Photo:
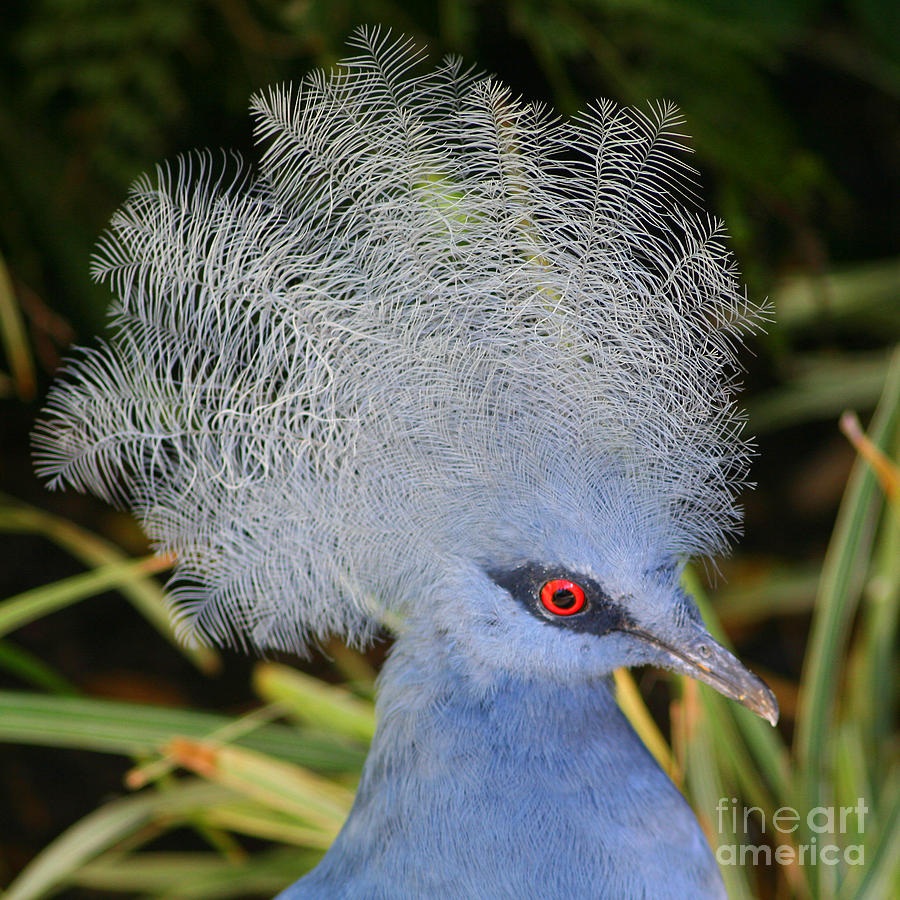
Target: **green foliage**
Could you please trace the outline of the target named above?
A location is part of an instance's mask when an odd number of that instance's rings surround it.
[[[0,740],[127,754],[141,763],[126,780],[139,794],[109,801],[59,836],[12,884],[5,896],[19,900],[42,897],[63,884],[136,891],[148,896],[240,897],[274,892],[314,863],[335,836],[349,809],[367,743],[374,730],[371,670],[362,658],[343,650],[341,659],[357,690],[328,685],[280,664],[262,663],[255,668],[254,685],[264,706],[233,720],[205,713],[89,699],[0,691]],[[624,708],[696,808],[715,846],[749,843],[751,836],[714,817],[720,798],[739,798],[771,822],[778,808],[850,807],[864,797],[871,815],[861,832],[811,833],[805,825],[796,834],[764,833],[764,841],[790,853],[811,839],[863,846],[866,867],[776,867],[775,895],[824,898],[883,898],[897,888],[895,859],[900,838],[900,761],[893,735],[898,696],[886,677],[900,608],[900,467],[886,462],[892,505],[885,506],[875,469],[860,458],[851,474],[818,585],[811,637],[800,684],[788,688],[799,695],[795,746],[746,710],[688,679],[677,679],[669,710],[673,749],[661,748],[649,715],[623,675],[619,683]],[[73,600],[114,580],[133,593],[149,583],[144,560],[137,565],[106,564],[83,576],[29,591],[0,605],[0,617],[12,627],[57,607],[61,595]],[[900,349],[893,356],[871,432],[873,445],[900,457]],[[174,855],[146,847],[158,835],[179,828],[195,829],[210,845],[210,851]],[[732,898],[764,896],[763,868],[725,865],[723,870]],[[698,599],[716,638],[728,642],[701,582],[690,572],[686,585]],[[248,855],[238,839],[252,837],[301,849],[292,857],[275,847]],[[0,516],[15,522],[22,505],[9,503]],[[37,517],[30,522],[52,533],[56,520]],[[772,578],[772,586],[793,575],[789,570]],[[296,723],[290,726],[271,724],[282,716]],[[854,629],[855,612],[861,603],[861,625]],[[191,774],[172,777],[176,766]]]
[[[319,859],[347,810],[372,727],[373,670],[368,660],[336,647],[330,685],[272,663],[258,666],[251,681],[258,705],[243,717],[85,695],[87,679],[24,638],[57,610],[112,587],[153,626],[139,640],[151,643],[161,634],[184,654],[199,684],[222,670],[217,652],[177,645],[169,628],[161,585],[151,574],[167,567],[95,515],[47,496],[16,474],[27,471],[29,406],[75,331],[98,331],[108,297],[86,278],[92,244],[134,177],[158,161],[197,146],[233,146],[252,155],[246,103],[251,92],[340,58],[344,37],[356,24],[378,22],[412,34],[438,53],[454,51],[568,113],[598,95],[638,104],[661,97],[683,107],[707,198],[726,221],[752,294],[772,297],[773,321],[749,360],[748,430],[760,436],[759,490],[748,499],[747,537],[721,583],[689,582],[711,625],[774,684],[784,715],[778,731],[700,685],[675,680],[663,700],[651,689],[651,716],[629,678],[619,676],[620,701],[654,752],[686,792],[715,846],[746,840],[715,820],[718,800],[730,796],[771,816],[779,807],[850,806],[864,796],[871,811],[863,833],[820,837],[865,847],[865,866],[725,866],[732,897],[880,900],[900,894],[900,766],[897,735],[896,635],[900,610],[900,513],[867,461],[853,458],[835,423],[845,407],[874,414],[868,435],[896,464],[900,456],[900,260],[900,173],[900,18],[895,0],[787,0],[769,5],[748,0],[508,0],[493,4],[451,0],[425,5],[407,0],[40,0],[5,6],[0,74],[0,401],[3,489],[54,506],[55,514],[0,494],[0,542],[13,538],[70,555],[84,570],[69,577],[23,570],[17,558],[2,559],[9,586],[0,589],[0,675],[17,689],[0,691],[0,742],[89,750],[133,759],[127,794],[104,801],[42,851],[9,887],[9,898],[43,897],[66,886],[176,898],[271,896]],[[772,834],[763,837],[790,847],[809,841],[810,833]],[[197,849],[174,853],[157,845],[166,834]]]
[[[592,0],[507,0],[499,4],[474,4],[469,0],[444,0],[431,6],[400,0],[282,2],[278,0],[39,0],[8,14],[6,76],[0,83],[0,187],[10,199],[11,216],[0,225],[0,239],[18,258],[18,274],[40,293],[62,295],[56,306],[94,330],[99,326],[104,298],[86,284],[86,260],[92,241],[131,180],[155,162],[196,146],[227,144],[248,148],[247,97],[264,84],[300,76],[311,65],[337,60],[348,31],[361,22],[378,22],[416,35],[436,52],[459,52],[528,92],[542,92],[566,113],[603,94],[632,104],[665,97],[683,107],[700,165],[714,180],[718,207],[729,223],[752,284],[765,289],[774,270],[786,261],[817,262],[823,248],[818,225],[823,214],[838,231],[852,201],[840,179],[842,143],[827,131],[840,132],[841,112],[830,108],[829,85],[842,84],[844,105],[874,101],[878,125],[897,127],[891,104],[900,94],[900,42],[894,5],[886,0],[858,0],[828,14],[816,0],[784,0],[780,3]],[[885,221],[882,247],[897,245],[898,226]]]

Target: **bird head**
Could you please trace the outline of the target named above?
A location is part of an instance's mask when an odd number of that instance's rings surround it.
[[[653,663],[688,672],[772,717],[761,686],[706,634],[692,601],[676,586],[680,560],[722,552],[741,519],[735,498],[745,482],[749,450],[733,400],[736,338],[758,315],[737,284],[720,223],[694,210],[678,110],[663,103],[641,112],[601,101],[570,121],[515,98],[505,86],[450,59],[423,75],[421,52],[376,31],[360,31],[352,42],[358,53],[330,72],[313,72],[298,89],[273,88],[252,103],[263,156],[257,169],[206,154],[185,158],[138,182],[96,251],[94,271],[114,292],[111,341],[70,363],[35,434],[40,471],[54,484],[67,482],[133,508],[157,547],[179,559],[172,606],[184,634],[295,650],[328,633],[363,643],[386,619],[440,630],[475,661],[512,670],[595,677],[621,665]]]
[[[564,526],[548,527],[543,535],[534,534],[507,541],[510,553],[474,562],[471,557],[444,564],[444,577],[431,580],[428,609],[408,623],[409,629],[421,629],[430,641],[436,631],[441,642],[451,646],[457,665],[488,691],[499,676],[549,680],[575,687],[592,684],[617,668],[648,665],[668,669],[701,681],[775,724],[779,709],[771,690],[708,632],[694,599],[679,585],[683,565],[676,559],[637,555],[628,535],[615,535],[610,525],[614,518],[634,523],[633,510],[608,519],[600,540],[585,540],[592,531],[583,526],[567,534]],[[525,557],[515,554],[528,546]]]
[[[650,665],[669,669],[703,682],[775,724],[779,711],[773,692],[722,645],[715,641],[705,626],[694,601],[678,586],[671,566],[647,571],[632,581],[630,589],[606,587],[623,583],[616,577],[605,578],[566,566],[525,563],[513,567],[489,571],[488,616],[476,614],[474,627],[466,629],[474,645],[484,647],[483,634],[493,635],[489,651],[479,662],[487,668],[498,663],[506,670],[576,685],[594,681],[620,667]]]

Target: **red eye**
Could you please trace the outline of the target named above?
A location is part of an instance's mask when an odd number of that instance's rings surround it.
[[[581,586],[569,580],[563,579],[553,579],[542,586],[540,594],[541,602],[546,609],[555,615],[566,616],[572,615],[581,611],[586,603],[585,593]]]

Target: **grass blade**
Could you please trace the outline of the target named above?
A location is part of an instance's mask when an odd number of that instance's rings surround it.
[[[54,669],[32,654],[8,640],[0,640],[0,669],[4,669],[9,673],[18,677],[35,687],[60,695],[76,696],[79,692],[75,686]]]
[[[651,754],[676,785],[681,789],[683,782],[683,773],[649,711],[629,670],[620,668],[613,672],[616,690],[616,699],[622,711]]]
[[[4,258],[0,254],[0,336],[10,368],[17,395],[22,401],[29,402],[34,398],[36,387],[35,368],[12,282]]]
[[[172,565],[172,559],[153,555],[139,559],[122,562],[114,562],[91,571],[60,580],[44,586],[26,591],[0,603],[0,636],[5,634],[41,617],[85,598],[167,569]]]
[[[885,811],[883,824],[879,830],[880,838],[872,856],[868,858],[861,884],[852,893],[848,892],[847,896],[853,900],[884,900],[884,898],[900,896],[900,867],[897,862],[900,857],[900,778],[895,770],[894,776],[883,797],[882,807]]]
[[[180,785],[178,790],[163,794],[156,792],[114,800],[91,813],[67,830],[36,857],[16,879],[4,895],[4,900],[35,900],[46,895],[53,889],[67,882],[72,874],[88,861],[157,819],[193,815],[229,797],[229,793],[219,786],[202,783]]]
[[[358,698],[345,688],[326,684],[320,680],[290,667],[275,663],[261,663],[253,671],[253,685],[258,694],[267,701],[281,703],[297,721],[310,724],[327,731],[361,741],[368,745],[375,733],[375,716],[373,704]]]
[[[96,890],[139,892],[144,896],[165,898],[169,900],[216,900],[220,898],[237,898],[243,900],[251,896],[271,897],[311,868],[321,858],[321,853],[290,848],[260,854],[240,863],[229,863],[209,853],[145,852],[126,856],[108,854],[82,867],[71,879],[71,883]]]
[[[832,764],[832,747],[826,738],[833,730],[837,685],[843,670],[842,661],[868,566],[876,518],[881,502],[875,475],[864,460],[858,458],[851,473],[825,559],[803,672],[796,740],[801,792],[800,807],[809,810],[831,800],[823,796]],[[870,439],[880,450],[892,442],[900,416],[900,354],[900,349],[894,353],[883,393],[870,428]]]
[[[354,795],[352,791],[302,768],[249,750],[232,746],[219,746],[212,742],[176,739],[166,749],[179,763],[202,777],[207,778],[274,810],[279,810],[320,829],[332,839],[337,835],[351,807]]]
[[[231,725],[233,719],[208,713],[97,699],[47,696],[36,694],[0,691],[0,741],[77,748],[131,756],[152,755],[175,736],[200,739]],[[341,773],[358,772],[364,759],[364,749],[337,737],[310,733],[297,728],[271,724],[235,739],[236,744],[323,772]]]
[[[92,569],[118,562],[124,562],[131,559],[111,543],[69,521],[0,494],[0,530],[37,533],[51,540]],[[220,658],[217,652],[206,646],[189,647],[175,638],[162,588],[151,578],[145,577],[121,583],[117,587],[140,613],[183,655],[202,671],[209,674],[220,670]]]

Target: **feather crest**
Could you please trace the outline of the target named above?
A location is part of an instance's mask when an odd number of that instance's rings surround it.
[[[175,611],[187,633],[294,649],[327,632],[363,642],[386,612],[406,613],[428,600],[449,566],[585,552],[628,553],[648,565],[680,555],[718,553],[740,521],[734,498],[746,475],[748,450],[733,400],[734,338],[756,315],[737,287],[721,224],[687,210],[691,189],[677,110],[663,103],[643,114],[603,101],[570,122],[514,98],[503,85],[446,59],[434,72],[418,74],[422,57],[408,40],[395,41],[377,31],[360,31],[351,44],[359,54],[330,73],[314,72],[298,88],[273,88],[253,100],[258,139],[265,147],[258,174],[234,157],[218,165],[210,153],[187,157],[138,182],[99,245],[92,270],[114,293],[112,340],[70,362],[34,435],[40,471],[55,487],[67,483],[134,509],[159,549],[178,554]]]

